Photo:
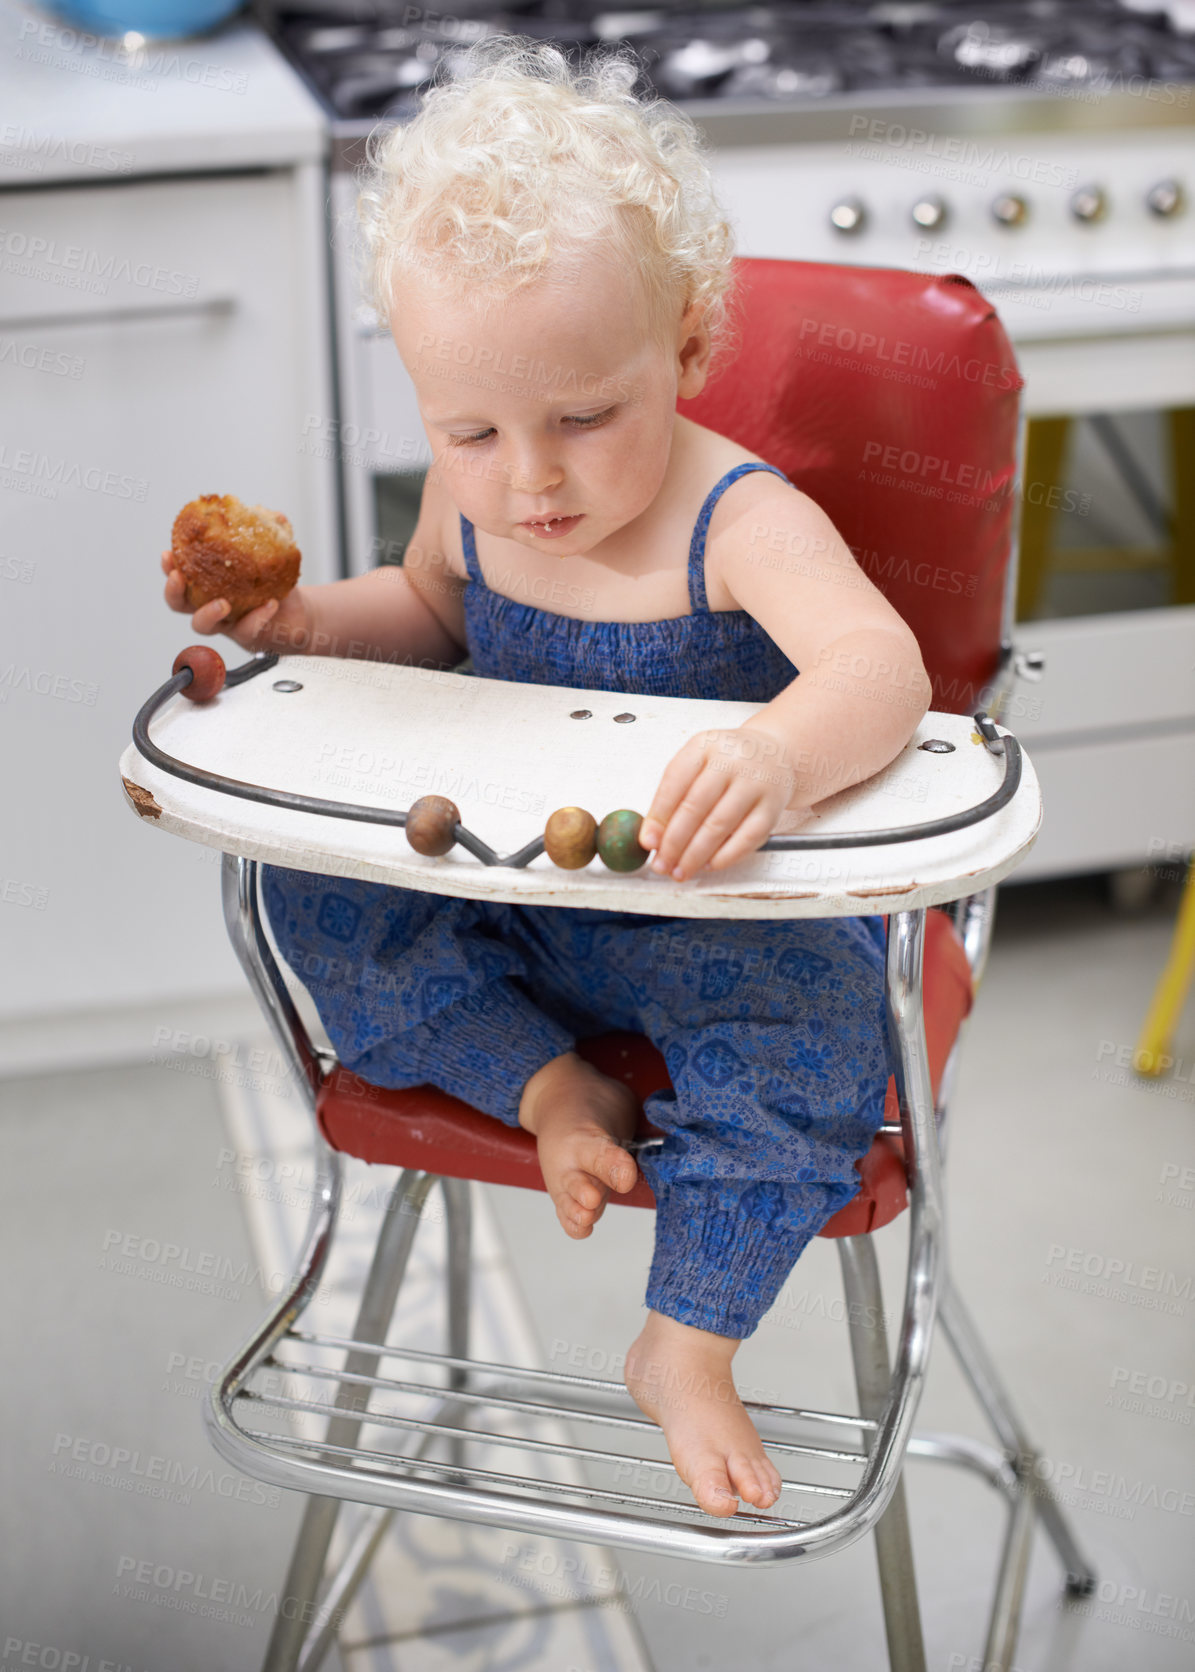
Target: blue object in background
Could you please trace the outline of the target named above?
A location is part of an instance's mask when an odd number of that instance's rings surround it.
[[[106,37],[122,37],[131,31],[150,39],[167,39],[185,37],[208,30],[240,10],[244,0],[54,0],[52,11],[61,19],[87,31]]]

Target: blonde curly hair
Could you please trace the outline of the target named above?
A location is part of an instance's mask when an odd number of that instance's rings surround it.
[[[423,273],[453,297],[499,298],[543,275],[549,267],[603,243],[639,272],[645,295],[648,330],[667,345],[688,305],[702,304],[715,354],[728,345],[733,236],[716,199],[701,134],[688,116],[662,99],[640,100],[633,89],[641,67],[628,48],[591,49],[577,69],[557,46],[512,35],[482,39],[442,63],[413,120],[372,133],[357,206],[364,236],[365,285],[382,319],[388,317],[393,284],[400,273]]]

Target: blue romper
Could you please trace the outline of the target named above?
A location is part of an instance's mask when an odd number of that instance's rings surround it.
[[[341,1062],[371,1083],[396,1089],[430,1082],[505,1123],[516,1126],[522,1087],[537,1070],[585,1037],[616,1029],[644,1033],[665,1057],[673,1089],[648,1098],[645,1113],[667,1135],[662,1148],[642,1153],[641,1164],[659,1204],[646,1305],[690,1325],[739,1339],[754,1331],[806,1244],[859,1187],[855,1167],[881,1123],[889,1072],[883,1004],[884,927],[878,917],[744,921],[701,920],[467,900],[272,866],[263,867],[263,894],[278,948],[310,992]],[[460,518],[466,567],[465,626],[475,672],[483,677],[640,693],[768,702],[798,671],[747,611],[710,612],[703,579],[706,529],[720,494],[744,473],[774,467],[748,462],[726,473],[707,497],[693,532],[689,565],[690,615],[653,622],[592,622],[561,616],[492,592],[482,577],[470,522]]]

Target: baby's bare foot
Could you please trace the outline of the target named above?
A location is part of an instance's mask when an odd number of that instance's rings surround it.
[[[521,1097],[519,1124],[536,1136],[540,1168],[564,1230],[575,1239],[587,1238],[604,1210],[610,1189],[624,1193],[634,1188],[639,1173],[635,1162],[623,1145],[633,1135],[638,1105],[629,1087],[609,1078],[572,1052],[552,1060],[528,1080]]]
[[[642,1410],[662,1427],[676,1471],[689,1487],[699,1506],[710,1515],[731,1516],[738,1509],[738,1497],[763,1510],[778,1499],[782,1483],[733,1385],[730,1362],[740,1342],[689,1326],[652,1311],[645,1327],[626,1356],[625,1383]]]

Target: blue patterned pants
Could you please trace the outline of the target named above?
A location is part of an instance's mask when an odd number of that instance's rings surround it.
[[[462,900],[265,865],[262,886],[271,926],[285,960],[309,990],[342,1064],[382,1088],[434,1084],[494,1118],[516,1126],[522,1088],[535,1072],[583,1038],[615,1029],[644,1033],[665,1058],[673,1089],[649,1097],[645,1113],[666,1135],[662,1148],[643,1153],[641,1163],[658,1203],[655,1246],[646,1305],[690,1325],[739,1339],[755,1330],[808,1241],[858,1190],[856,1168],[882,1121],[889,1070],[883,1009],[884,934],[880,918],[770,921],[695,920]]]

